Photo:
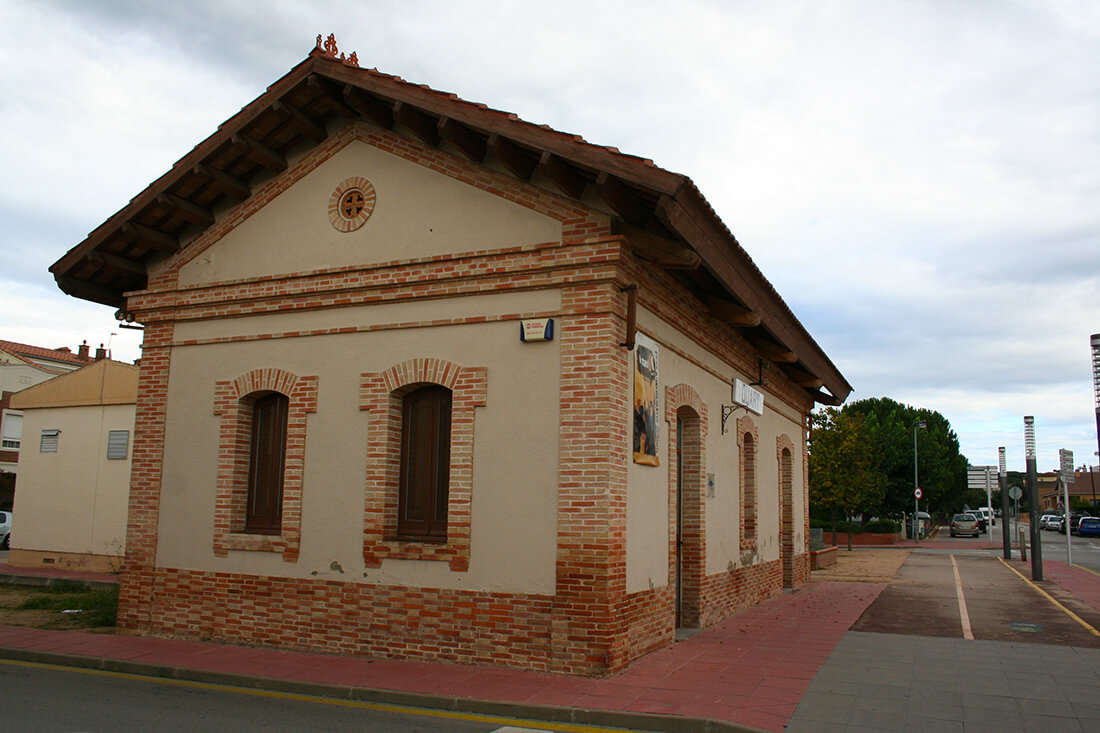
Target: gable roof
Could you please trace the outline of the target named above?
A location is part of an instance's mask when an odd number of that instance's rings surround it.
[[[10,355],[14,358],[45,371],[62,373],[93,362],[92,358],[79,356],[64,347],[53,349],[24,344],[0,339],[0,351]]]
[[[689,178],[657,167],[652,161],[586,142],[583,138],[521,120],[517,116],[370,69],[359,68],[355,56],[338,55],[332,35],[323,45],[319,35],[316,48],[299,64],[231,118],[49,268],[62,291],[73,296],[124,309],[126,293],[147,287],[146,265],[175,253],[191,238],[213,224],[216,207],[246,201],[257,183],[288,168],[287,153],[316,145],[327,138],[331,121],[361,119],[481,163],[491,156],[515,177],[529,182],[538,170],[556,193],[576,200],[593,191],[613,212],[617,228],[641,257],[667,269],[709,307],[713,316],[740,330],[764,357],[777,364],[820,403],[839,404],[852,392],[851,386],[794,315]]]
[[[135,404],[136,400],[139,367],[107,359],[102,359],[84,367],[53,378],[15,393],[11,399],[12,409],[27,409],[31,408],[116,405]]]

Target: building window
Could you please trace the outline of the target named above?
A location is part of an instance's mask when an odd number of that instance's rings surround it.
[[[385,371],[361,374],[360,408],[370,413],[367,438],[363,557],[366,568],[380,567],[387,558],[447,562],[452,572],[465,572],[469,570],[473,485],[474,424],[476,408],[486,404],[488,370],[484,367],[466,367],[438,358],[416,358],[394,365]]]
[[[58,447],[60,430],[51,429],[41,431],[40,446],[40,452],[58,452]]]
[[[129,431],[123,430],[111,430],[108,435],[107,450],[106,458],[110,460],[125,460],[128,456]]]
[[[282,503],[289,399],[280,393],[268,393],[253,400],[251,412],[252,417],[247,506],[245,532],[277,534],[281,529]]]
[[[758,473],[757,469],[759,440],[757,427],[750,417],[738,418],[738,439],[741,487],[741,540],[740,545],[742,550],[756,550],[758,537]]]
[[[318,383],[317,376],[300,376],[275,367],[250,370],[231,381],[216,381],[215,386],[214,413],[220,417],[220,442],[214,523],[214,555],[226,558],[230,551],[252,551],[280,553],[285,562],[297,562],[301,541],[301,519],[306,451],[307,415],[316,411]]]
[[[402,402],[402,434],[398,534],[400,538],[426,541],[445,541],[447,534],[447,519],[450,461],[451,391],[444,387],[433,385],[417,389],[405,395]]]

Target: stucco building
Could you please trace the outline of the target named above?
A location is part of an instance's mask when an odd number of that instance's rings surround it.
[[[145,325],[120,619],[125,626],[189,636],[352,653],[512,665],[583,674],[603,674],[673,640],[676,626],[703,626],[808,578],[806,426],[814,401],[839,405],[852,388],[787,307],[689,179],[641,159],[370,69],[338,53],[331,37],[50,268],[64,291],[120,309],[119,317]]]
[[[13,530],[9,566],[48,566],[110,572],[120,570],[124,554],[138,371],[137,366],[104,359],[18,392],[12,399],[12,407],[22,411],[25,442],[21,454],[19,482],[13,512],[19,523]]]

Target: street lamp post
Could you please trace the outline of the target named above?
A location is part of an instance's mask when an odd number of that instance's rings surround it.
[[[1041,541],[1038,524],[1039,514],[1038,510],[1039,500],[1037,482],[1036,455],[1036,446],[1033,416],[1024,416],[1025,434],[1025,449],[1029,504],[1029,519],[1032,572],[1032,580],[1039,581],[1043,580],[1041,552]]]
[[[999,484],[1001,496],[1002,526],[1003,554],[1005,560],[1011,560],[1011,550],[1010,515],[1008,501],[1008,494],[1006,464],[1006,447],[998,447]]]
[[[919,506],[920,495],[918,464],[918,453],[917,430],[918,427],[922,429],[926,428],[926,422],[923,420],[919,420],[914,423],[913,429],[914,445],[914,500],[915,504],[913,524],[914,530],[914,537],[919,544],[920,533]]]
[[[1100,449],[1100,333],[1091,335],[1091,343],[1092,365],[1094,384],[1094,398],[1097,432],[1097,441],[1098,449]],[[1093,480],[1093,506],[1096,507],[1095,483]],[[1097,456],[1100,457],[1100,450],[1097,450]]]

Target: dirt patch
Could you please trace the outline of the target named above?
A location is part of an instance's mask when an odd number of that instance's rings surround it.
[[[834,581],[887,583],[896,575],[899,569],[909,556],[911,551],[896,549],[861,549],[855,550],[838,549],[836,565],[812,572],[811,581]]]
[[[76,602],[59,604],[67,607],[54,610],[43,608],[20,608],[26,601],[44,596],[49,596],[61,599],[69,595],[36,587],[15,586],[0,586],[0,625],[4,625],[63,630],[77,629],[102,633],[114,633],[114,626],[91,627],[88,622],[90,612],[84,609],[74,613],[65,612],[78,610],[80,605]],[[70,604],[75,608],[67,608]]]

